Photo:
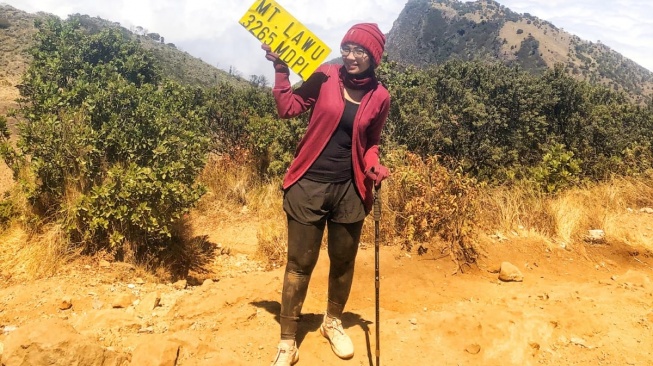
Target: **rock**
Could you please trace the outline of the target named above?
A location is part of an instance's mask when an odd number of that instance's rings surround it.
[[[180,347],[179,344],[166,340],[160,341],[156,340],[139,344],[134,350],[132,354],[131,365],[148,366],[176,366]]]
[[[496,274],[500,273],[500,269],[501,269],[500,263],[492,263],[487,267],[487,271],[490,273]]]
[[[470,344],[465,347],[465,351],[468,353],[473,354],[477,354],[480,352],[481,348],[482,347],[478,344],[474,343],[475,344]]]
[[[187,286],[187,280],[180,280],[176,282],[172,285],[175,289],[179,290],[182,290],[186,288]]]
[[[508,241],[509,239],[501,233],[500,232],[496,232],[495,234],[490,235],[490,237],[499,241],[500,242],[504,241]]]
[[[628,270],[625,274],[614,279],[618,283],[622,285],[627,285],[633,287],[637,287],[647,289],[653,288],[652,282],[647,274],[638,271],[632,270]]]
[[[138,330],[138,333],[145,333],[152,334],[154,332],[154,328],[151,326],[147,326],[149,327],[145,327]]]
[[[145,283],[145,282],[142,278],[138,277],[137,279],[136,277],[135,283],[141,285]]]
[[[123,293],[117,295],[112,302],[112,307],[115,308],[128,308],[134,302],[135,298],[131,293]]]
[[[101,260],[99,264],[100,267],[103,268],[109,268],[111,267],[111,263],[105,260]]]
[[[588,230],[588,234],[586,235],[584,239],[586,242],[595,243],[603,243],[605,240],[605,233],[604,231],[599,229],[594,229],[596,230]]]
[[[507,262],[502,262],[500,272],[498,277],[500,281],[509,282],[523,282],[523,275],[519,269],[511,263]]]
[[[73,306],[71,298],[69,296],[65,296],[62,300],[59,306],[59,309],[62,310],[67,310],[71,308]]]
[[[154,309],[160,304],[161,296],[158,292],[155,292],[147,294],[141,299],[136,307],[137,312],[143,314],[150,313]]]
[[[573,337],[570,339],[570,343],[576,345],[590,349],[596,348],[594,346],[588,345],[586,341],[582,338],[578,337]]]
[[[212,279],[207,279],[203,281],[202,286],[203,288],[207,288],[211,286],[214,282]]]
[[[61,319],[52,318],[50,319],[39,319],[27,324],[8,336],[5,340],[2,355],[2,365],[34,365],[67,366],[71,365],[86,366],[100,365],[107,366],[120,366],[125,364],[128,360],[126,356],[104,348],[78,333],[74,328]]]
[[[411,318],[410,320],[409,318],[409,322],[413,325],[417,325],[417,319],[415,318]]]
[[[649,214],[653,214],[653,208],[648,207],[640,209],[640,212]]]

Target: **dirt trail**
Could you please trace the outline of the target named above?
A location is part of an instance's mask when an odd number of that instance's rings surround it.
[[[551,249],[541,243],[527,239],[512,238],[506,241],[485,243],[487,253],[478,267],[453,276],[453,263],[447,259],[434,259],[430,252],[423,256],[409,255],[395,247],[382,247],[381,268],[381,362],[386,365],[652,365],[653,287],[650,280],[652,259],[647,255],[608,245],[588,247],[584,257],[563,249]],[[6,330],[27,325],[30,320],[57,317],[70,323],[77,331],[104,346],[129,354],[138,344],[168,340],[180,345],[179,365],[268,365],[274,354],[278,335],[279,301],[283,269],[267,271],[234,248],[231,254],[218,256],[214,264],[223,271],[215,275],[213,283],[180,289],[170,284],[158,284],[147,276],[141,284],[137,277],[144,275],[130,266],[118,264],[75,263],[55,277],[24,284],[13,284],[0,290],[0,324],[5,330],[0,335],[0,345],[12,334]],[[353,289],[343,322],[356,347],[353,360],[343,361],[333,355],[327,341],[317,332],[325,306],[328,259],[323,249],[309,289],[299,333],[300,365],[372,365],[375,357],[374,250],[368,245],[359,252]],[[120,293],[131,293],[140,299],[153,292],[161,293],[161,305],[150,313],[139,313],[131,307],[115,310],[109,305]],[[501,283],[492,271],[502,261],[510,261],[524,273],[524,282]],[[74,305],[72,309],[59,311],[60,299],[70,295]]]

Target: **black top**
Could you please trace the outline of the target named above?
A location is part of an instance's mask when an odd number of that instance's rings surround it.
[[[346,100],[344,111],[342,117],[336,130],[330,139],[327,145],[320,155],[307,172],[304,177],[317,182],[334,183],[344,182],[353,178],[352,163],[352,137],[354,121],[359,105],[348,100]]]

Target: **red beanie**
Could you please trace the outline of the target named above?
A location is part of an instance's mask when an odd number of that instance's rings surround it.
[[[375,23],[360,23],[352,26],[347,32],[341,42],[341,46],[347,43],[354,43],[359,45],[366,49],[374,61],[374,65],[377,66],[380,64],[384,49],[386,38]]]

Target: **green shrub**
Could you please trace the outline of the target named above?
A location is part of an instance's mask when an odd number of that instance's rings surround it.
[[[260,177],[267,178],[277,177],[283,174],[287,169],[293,159],[296,146],[305,130],[306,122],[301,118],[290,119],[288,120],[270,116],[253,118],[247,128],[248,133],[251,137],[251,145],[250,147],[254,154],[254,162]]]
[[[566,150],[564,145],[558,144],[548,147],[540,163],[534,167],[529,169],[531,179],[545,192],[554,193],[566,188],[576,185],[579,181],[579,176],[581,171],[579,161],[574,158],[573,152]]]
[[[31,52],[34,60],[24,77],[21,88],[21,116],[19,150],[24,159],[21,168],[32,172],[34,180],[23,185],[31,203],[44,220],[63,223],[71,240],[91,250],[107,247],[118,252],[126,242],[137,252],[171,241],[173,225],[199,200],[205,189],[194,182],[204,165],[208,147],[206,109],[200,105],[204,98],[201,91],[162,81],[150,55],[115,30],[103,30],[90,36],[80,29],[79,23],[74,17],[64,22],[54,17],[38,23],[37,44]]]

